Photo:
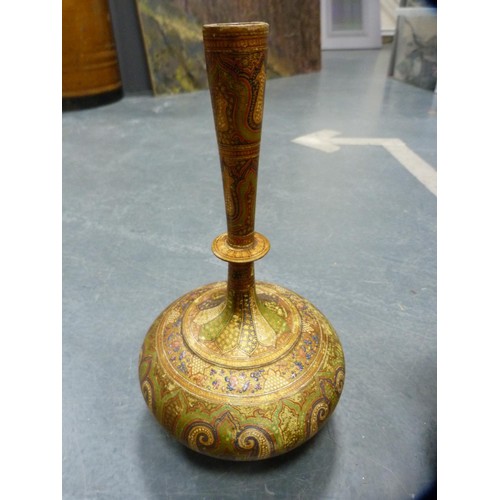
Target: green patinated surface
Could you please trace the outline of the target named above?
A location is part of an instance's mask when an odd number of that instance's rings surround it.
[[[196,451],[216,457],[235,460],[253,460],[266,458],[286,452],[298,446],[318,432],[336,406],[343,388],[344,372],[344,360],[342,348],[334,330],[324,317],[312,305],[290,292],[286,295],[300,311],[304,324],[300,340],[286,356],[269,365],[244,369],[212,365],[201,360],[187,347],[180,331],[182,318],[189,304],[208,289],[202,287],[179,299],[163,312],[151,327],[145,339],[140,359],[139,374],[143,395],[150,409],[160,423],[178,440]]]

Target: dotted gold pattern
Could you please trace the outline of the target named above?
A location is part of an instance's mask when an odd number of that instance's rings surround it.
[[[323,315],[305,299],[286,289],[272,284],[256,282],[257,294],[271,301],[278,296],[292,304],[288,314],[297,314],[296,341],[290,349],[267,365],[240,368],[216,365],[203,359],[192,350],[186,341],[185,324],[197,325],[186,320],[195,309],[203,311],[203,303],[218,296],[226,285],[222,282],[200,287],[177,300],[162,313],[151,327],[144,342],[140,364],[141,384],[146,402],[157,419],[179,440],[194,450],[220,458],[236,460],[256,460],[284,453],[298,446],[318,432],[335,408],[343,388],[344,360],[342,348],[335,331]]]

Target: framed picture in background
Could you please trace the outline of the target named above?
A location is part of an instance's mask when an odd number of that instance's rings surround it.
[[[402,7],[397,10],[397,24],[389,70],[389,75],[398,80],[429,90],[435,90],[437,85],[437,9],[430,7]]]
[[[188,92],[207,88],[204,51],[202,41],[202,26],[206,23],[214,23],[252,21],[258,20],[267,22],[270,26],[267,72],[268,79],[312,72],[321,70],[320,21],[320,10],[319,1],[287,0],[214,0],[208,2],[204,0],[136,0],[137,8],[152,88],[155,95]]]

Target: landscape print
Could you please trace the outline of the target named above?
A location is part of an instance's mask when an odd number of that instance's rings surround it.
[[[435,90],[437,82],[437,19],[434,11],[427,9],[422,9],[421,11],[415,10],[411,15],[404,12],[398,16],[396,36],[393,45],[392,64],[389,73],[396,79],[429,90]]]
[[[187,92],[207,88],[207,84],[202,36],[202,25],[208,23],[259,21],[269,22],[270,27],[267,73],[268,78],[287,76],[321,70],[320,21],[319,1],[285,0],[241,0],[237,2],[233,0],[136,0],[148,65],[152,88],[155,95]]]

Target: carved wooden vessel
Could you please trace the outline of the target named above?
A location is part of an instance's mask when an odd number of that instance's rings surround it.
[[[219,458],[235,460],[256,460],[275,456],[291,450],[315,435],[332,413],[342,392],[344,377],[344,354],[336,333],[328,321],[310,302],[293,292],[274,284],[255,281],[254,262],[264,256],[270,248],[268,239],[254,230],[257,177],[263,112],[268,24],[248,23],[205,25],[203,31],[208,77],[221,164],[228,231],[215,239],[212,248],[216,256],[228,263],[228,281],[205,285],[182,296],[164,310],[149,329],[141,351],[139,373],[142,392],[148,406],[158,420],[173,436],[193,450]]]

